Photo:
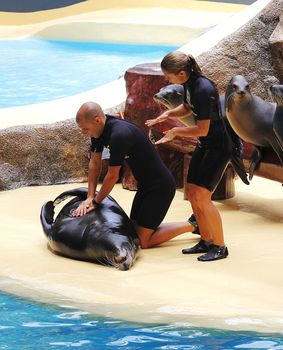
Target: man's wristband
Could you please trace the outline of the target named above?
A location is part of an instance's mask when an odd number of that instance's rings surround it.
[[[92,205],[93,204],[97,206],[99,206],[101,204],[99,203],[94,199],[92,201]]]

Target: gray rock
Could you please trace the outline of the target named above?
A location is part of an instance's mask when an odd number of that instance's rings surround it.
[[[278,78],[281,83],[283,82],[283,13],[281,13],[279,22],[269,39],[269,43],[271,48],[272,59],[274,64],[274,69],[277,74]]]
[[[34,185],[42,185],[85,181],[87,177],[88,160],[86,154],[90,144],[89,139],[83,136],[80,132],[74,120],[68,120],[47,125],[18,126],[0,130],[0,190],[13,189],[23,186]]]
[[[216,82],[221,94],[224,94],[228,81],[235,75],[240,74],[244,75],[249,82],[253,93],[264,99],[270,99],[268,92],[268,87],[280,80],[279,70],[275,69],[270,47],[269,40],[279,21],[279,17],[283,10],[283,0],[273,0],[256,16],[237,31],[219,42],[215,47],[197,57],[197,61],[207,75]],[[281,69],[283,64],[281,55]]]

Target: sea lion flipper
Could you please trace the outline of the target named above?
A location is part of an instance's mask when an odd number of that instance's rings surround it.
[[[86,200],[88,190],[86,187],[82,187],[76,189],[68,190],[62,193],[57,197],[55,198],[54,202],[54,206],[56,206],[66,199],[70,197],[75,196],[79,197],[84,200],[85,198]]]
[[[242,158],[238,156],[233,154],[231,159],[231,163],[232,163],[234,169],[243,182],[247,185],[249,185],[250,184],[248,178],[247,178],[248,176],[246,172]]]
[[[54,221],[54,204],[52,201],[48,201],[43,205],[41,209],[40,218],[44,233],[45,233],[48,238],[51,235],[52,231],[52,225]]]
[[[254,173],[257,169],[261,160],[262,157],[262,153],[260,148],[259,147],[255,147],[254,151],[250,160],[249,175],[249,180],[251,181],[253,177]]]

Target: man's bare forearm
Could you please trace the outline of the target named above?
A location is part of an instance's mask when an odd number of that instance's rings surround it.
[[[101,172],[101,155],[99,154],[92,154],[92,156],[89,163],[88,174],[88,198],[94,198],[98,182],[99,177]]]
[[[114,186],[117,182],[119,179],[119,177],[121,166],[109,166],[108,169],[107,173],[99,190],[95,198],[95,200],[99,203],[111,192]]]

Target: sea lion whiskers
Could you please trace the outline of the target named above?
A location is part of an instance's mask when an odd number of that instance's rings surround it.
[[[133,265],[131,264],[124,264],[124,263],[127,259],[127,257],[125,256],[113,255],[109,256],[107,253],[103,259],[103,265],[106,266],[110,266],[116,268],[117,270],[124,271],[129,270],[129,268]]]

